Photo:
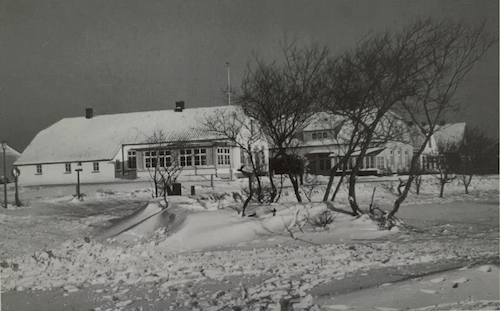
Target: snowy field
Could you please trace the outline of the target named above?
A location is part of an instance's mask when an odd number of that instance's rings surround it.
[[[446,186],[444,198],[438,198],[437,179],[426,175],[419,195],[411,193],[397,215],[403,222],[389,231],[381,231],[369,217],[355,218],[342,212],[330,212],[333,222],[324,227],[313,225],[315,219],[329,208],[321,202],[326,180],[319,178],[314,185],[302,188],[305,203],[297,204],[291,187],[285,187],[280,203],[269,205],[250,205],[247,215],[256,213],[254,217],[242,217],[236,212],[242,206],[244,179],[232,182],[217,180],[212,188],[209,181],[183,181],[183,196],[170,197],[167,209],[161,200],[152,199],[148,181],[82,186],[83,201],[74,199],[75,186],[29,187],[20,189],[20,196],[25,206],[0,210],[0,269],[3,310],[11,310],[44,310],[355,310],[398,310],[403,309],[436,310],[498,309],[498,252],[498,176],[475,177],[467,195],[458,181]],[[396,196],[397,177],[362,177],[357,188],[358,202],[362,209],[367,209],[375,187],[374,203],[383,210],[389,210]],[[343,185],[334,204],[335,208],[349,211],[346,189]],[[368,304],[366,295],[384,297]],[[190,195],[191,186],[195,187],[196,195]],[[370,287],[369,291],[359,291],[360,287]],[[441,275],[424,278],[438,271]],[[479,294],[471,295],[474,288]]]

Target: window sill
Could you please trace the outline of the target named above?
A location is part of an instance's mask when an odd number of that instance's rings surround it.
[[[71,174],[73,172],[64,172],[64,174]]]
[[[91,171],[91,173],[100,173],[100,171]]]
[[[43,173],[35,173],[35,175],[43,175]]]

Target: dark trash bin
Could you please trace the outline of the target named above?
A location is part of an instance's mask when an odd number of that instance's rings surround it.
[[[181,184],[182,183],[173,183],[172,186],[172,195],[182,195]]]

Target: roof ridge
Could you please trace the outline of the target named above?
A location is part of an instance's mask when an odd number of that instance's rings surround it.
[[[106,114],[101,114],[95,115],[91,118],[94,118],[102,116],[108,116],[123,115],[141,113],[165,112],[170,111],[175,112],[175,110],[173,109],[164,109],[162,110],[154,110],[140,111],[126,112],[122,112]],[[218,106],[212,106],[198,107],[184,108],[183,111],[189,110],[190,111],[195,110],[208,109],[225,108],[234,107],[238,107],[236,106],[220,105]],[[83,114],[82,116],[68,117],[63,118],[59,120],[59,121],[67,119],[81,119],[86,117]]]

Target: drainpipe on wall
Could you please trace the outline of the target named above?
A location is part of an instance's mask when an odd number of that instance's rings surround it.
[[[122,143],[122,151],[121,149],[122,153],[122,178],[124,175],[125,166],[124,163],[124,146]]]
[[[217,145],[214,145],[212,149],[212,154],[214,161],[215,170],[215,174],[217,177],[218,162],[217,151],[217,147],[218,149]],[[213,188],[213,185],[212,186]]]
[[[230,150],[229,155],[229,159],[230,163],[229,168],[230,181],[233,181],[233,165],[235,164],[234,161],[233,153],[233,149],[230,145],[229,147]]]

